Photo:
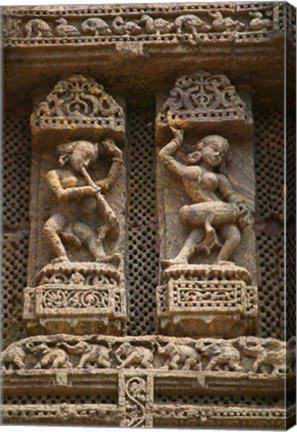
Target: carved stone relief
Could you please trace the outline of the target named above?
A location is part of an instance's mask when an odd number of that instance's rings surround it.
[[[260,111],[266,115],[267,92],[280,78],[265,77],[268,66],[277,66],[285,21],[283,5],[278,3],[239,3],[164,5],[124,5],[8,7],[3,10],[3,32],[9,71],[18,57],[24,62],[24,77],[28,72],[28,63],[32,60],[32,78],[25,77],[25,90],[35,78],[30,121],[32,144],[30,231],[27,287],[22,285],[24,337],[15,338],[0,354],[5,402],[1,412],[4,423],[13,423],[140,427],[180,427],[285,428],[287,416],[295,413],[285,407],[284,390],[294,392],[295,364],[295,336],[284,342],[268,325],[271,310],[266,306],[265,337],[261,337],[259,312],[268,295],[275,296],[257,277],[256,233],[262,229],[255,213],[254,124],[260,99]],[[43,74],[39,69],[48,46],[50,68]],[[256,72],[250,83],[244,66],[249,60]],[[264,138],[273,148],[272,123]],[[291,30],[295,21],[291,12],[288,24]],[[141,201],[145,193],[154,198]]]
[[[242,173],[237,169],[228,171],[232,163],[231,150],[247,152],[248,146],[252,146],[252,117],[249,107],[240,97],[225,75],[213,75],[203,70],[196,74],[179,78],[167,99],[160,109],[156,121],[158,143],[161,148],[159,152],[159,194],[162,198],[165,219],[161,216],[162,265],[163,269],[158,290],[158,313],[161,331],[167,334],[179,334],[195,336],[215,336],[232,337],[255,332],[257,321],[257,291],[253,284],[255,280],[255,260],[248,258],[256,253],[252,231],[254,206],[253,183],[248,190],[236,190],[229,178],[230,173],[237,183]],[[252,167],[245,161],[245,169],[251,174]],[[241,243],[245,243],[243,251],[236,254]],[[248,269],[239,266],[248,262]]]
[[[156,18],[154,9],[147,8],[137,5],[124,8],[119,6],[81,7],[79,15],[70,13],[69,9],[64,11],[63,7],[52,8],[33,7],[29,9],[24,9],[23,19],[19,19],[19,12],[12,8],[6,8],[5,13],[6,18],[4,28],[5,43],[9,46],[19,45],[50,44],[54,43],[67,44],[73,41],[82,43],[91,44],[98,41],[103,44],[113,44],[122,40],[148,44],[164,42],[178,44],[196,44],[208,42],[213,40],[225,42],[237,41],[251,42],[257,40],[263,41],[271,30],[280,28],[281,22],[278,4],[262,4],[252,3],[245,7],[235,4],[220,4],[210,10],[204,5],[191,5],[184,7],[184,11],[164,5],[159,9],[159,14]]]
[[[33,144],[37,150],[38,170],[32,187],[34,192],[33,209],[45,208],[41,218],[32,222],[30,248],[32,253],[30,262],[29,279],[30,288],[25,289],[24,306],[24,318],[32,332],[69,333],[123,333],[125,325],[125,294],[123,268],[124,244],[124,223],[123,214],[124,204],[117,206],[125,193],[124,166],[123,154],[116,142],[123,143],[125,131],[125,119],[122,107],[92,78],[75,75],[66,80],[60,81],[44,101],[37,103],[31,118]],[[36,177],[40,184],[38,191],[34,191]]]

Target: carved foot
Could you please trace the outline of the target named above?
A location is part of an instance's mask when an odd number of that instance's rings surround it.
[[[74,248],[78,250],[81,248],[82,244],[82,243],[79,238],[75,235],[71,233],[67,232],[62,232],[61,235],[66,242],[70,245],[74,247]]]
[[[67,256],[62,256],[55,258],[52,260],[51,259],[51,264],[57,264],[66,262],[70,262],[70,261]]]
[[[236,265],[235,262],[232,261],[220,260],[215,264],[222,265],[234,266]]]
[[[217,237],[215,229],[212,227],[210,227],[206,229],[206,233],[205,237],[203,241],[200,245],[197,246],[197,252],[202,253],[208,255],[210,255],[213,249],[216,248],[221,248],[222,246]]]
[[[118,267],[122,259],[121,255],[118,253],[116,253],[110,256],[105,255],[101,255],[96,258],[96,262],[99,263],[105,263],[112,264],[117,267]]]
[[[161,265],[162,269],[164,269],[172,265],[181,265],[188,264],[188,262],[187,260],[183,260],[178,258],[173,258],[171,259],[167,259],[161,260]]]

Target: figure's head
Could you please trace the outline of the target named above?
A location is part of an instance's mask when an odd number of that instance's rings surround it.
[[[86,141],[76,141],[71,143],[61,144],[57,146],[57,152],[59,156],[59,163],[62,168],[69,163],[69,164],[73,170],[80,172],[83,165],[86,168],[94,163],[98,157],[98,143],[93,144],[93,143]]]
[[[197,164],[200,162],[204,162],[208,166],[212,168],[219,167],[228,160],[229,152],[229,144],[227,140],[223,137],[218,135],[210,135],[203,138],[197,142],[196,146],[196,150],[188,155],[188,162],[191,164]]]

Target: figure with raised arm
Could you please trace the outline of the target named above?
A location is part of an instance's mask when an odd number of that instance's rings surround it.
[[[173,259],[165,260],[166,264],[187,264],[195,253],[209,255],[215,247],[220,249],[215,263],[223,264],[227,262],[241,241],[241,232],[254,221],[249,207],[235,191],[227,176],[220,172],[220,168],[228,161],[230,154],[228,141],[224,137],[217,135],[206,136],[197,142],[195,151],[188,155],[188,165],[179,162],[174,156],[183,143],[183,130],[170,127],[174,137],[159,153],[160,160],[171,172],[180,177],[185,189],[193,204],[183,206],[179,214],[181,222],[188,228],[190,232],[177,256]],[[201,237],[201,227],[203,231],[203,237]]]

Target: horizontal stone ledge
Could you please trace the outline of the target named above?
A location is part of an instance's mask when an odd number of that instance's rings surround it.
[[[253,395],[257,394],[270,395],[283,394],[285,383],[285,377],[281,376],[273,378],[269,375],[263,376],[234,372],[207,372],[185,371],[161,371],[157,369],[119,369],[85,370],[74,369],[70,370],[34,370],[22,372],[18,372],[8,371],[3,374],[3,389],[6,394],[16,394],[20,393],[25,394],[37,393],[39,391],[58,391],[67,392],[70,390],[75,392],[83,390],[87,388],[89,392],[95,393],[99,391],[106,394],[118,392],[119,383],[118,378],[120,373],[129,376],[139,376],[150,375],[154,381],[154,386],[158,393],[166,395],[171,393],[196,394],[246,394]]]
[[[74,424],[78,423],[89,424],[93,424],[98,421],[103,425],[118,425],[121,418],[121,410],[118,405],[108,404],[36,404],[20,405],[12,404],[7,405],[3,405],[1,409],[1,415],[3,423],[29,423],[33,421],[36,423],[40,423],[44,422],[49,423],[67,423]]]
[[[162,404],[154,405],[152,409],[154,419],[159,420],[154,423],[155,427],[161,426],[190,427],[220,427],[241,428],[255,428],[272,429],[285,428],[286,420],[286,410],[281,408],[268,408],[264,406],[260,408],[229,406],[213,406],[175,405]]]
[[[151,408],[151,413],[155,427],[164,425],[184,427],[205,426],[203,427],[221,426],[223,422],[230,427],[257,427],[274,429],[279,428],[284,428],[286,419],[286,410],[281,408],[271,408],[263,407],[259,408],[231,406],[225,407],[183,404],[179,405],[171,404],[153,404]],[[124,413],[120,406],[115,404],[84,404],[74,405],[56,404],[52,405],[44,404],[37,404],[19,405],[11,404],[2,407],[1,414],[4,423],[29,423],[33,421],[36,423],[49,423],[88,424],[97,425],[99,421],[101,426],[106,425],[119,425],[124,416]]]

